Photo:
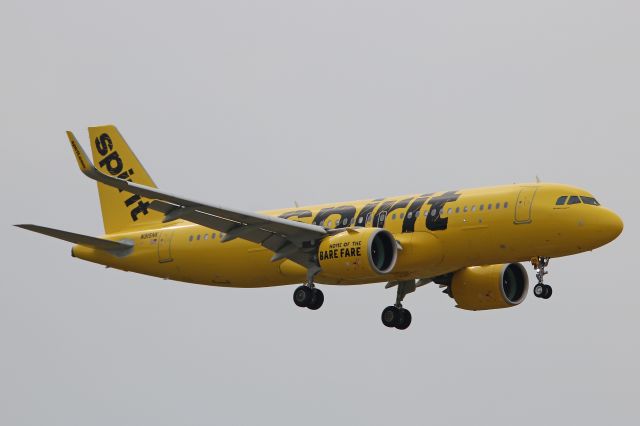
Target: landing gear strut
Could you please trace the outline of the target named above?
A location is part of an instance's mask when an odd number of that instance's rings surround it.
[[[322,290],[316,288],[313,279],[319,270],[311,269],[308,272],[307,283],[296,288],[293,294],[293,300],[296,305],[300,307],[305,307],[311,310],[317,310],[323,305],[324,297]]]
[[[533,292],[536,297],[545,299],[549,299],[552,294],[552,290],[551,286],[544,284],[544,276],[549,273],[545,270],[549,263],[550,258],[546,257],[539,257],[531,259],[531,262],[536,271],[536,275],[538,283],[534,288]]]
[[[382,323],[387,327],[402,330],[408,328],[411,323],[412,317],[410,311],[402,307],[402,302],[407,294],[411,293],[416,290],[417,285],[415,280],[410,280],[406,281],[389,282],[386,287],[386,289],[397,285],[397,295],[395,304],[384,309],[381,316]]]

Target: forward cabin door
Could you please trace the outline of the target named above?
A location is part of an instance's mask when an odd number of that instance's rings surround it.
[[[173,261],[171,250],[171,244],[174,232],[176,231],[170,229],[168,230],[160,231],[158,238],[158,259],[160,263],[165,263]]]
[[[522,187],[519,193],[515,209],[515,218],[514,223],[519,224],[526,224],[532,222],[532,207],[537,187]]]

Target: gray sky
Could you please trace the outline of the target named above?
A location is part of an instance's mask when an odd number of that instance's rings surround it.
[[[4,0],[0,8],[0,151],[2,155],[0,231],[4,276],[0,283],[0,425],[343,424],[541,424],[636,424],[638,416],[640,288],[637,282],[638,151],[640,100],[640,7],[637,1],[295,1],[109,2],[79,1],[40,2]],[[474,313],[454,309],[452,301],[430,285],[406,297],[415,321],[405,333],[384,328],[378,316],[396,295],[381,285],[324,288],[326,304],[317,313],[297,308],[290,299],[294,286],[245,290],[186,285],[104,268],[70,258],[70,245],[10,227],[14,223],[33,223],[96,235],[102,228],[96,186],[79,173],[63,131],[73,130],[88,150],[86,126],[114,122],[162,189],[234,207],[253,210],[399,194],[528,181],[540,178],[585,187],[624,218],[625,230],[617,241],[594,252],[551,261],[549,283],[555,287],[549,302],[531,296],[516,309]]]

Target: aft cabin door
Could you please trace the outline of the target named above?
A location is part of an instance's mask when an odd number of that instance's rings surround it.
[[[534,197],[538,187],[522,187],[518,196],[515,209],[515,218],[514,222],[517,224],[524,224],[532,222],[532,206]]]
[[[173,236],[174,230],[168,230],[159,232],[158,241],[158,259],[160,263],[165,263],[173,261],[171,253],[171,244]]]

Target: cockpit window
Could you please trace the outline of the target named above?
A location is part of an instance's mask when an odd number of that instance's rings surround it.
[[[570,196],[569,198],[568,205],[577,204],[581,203],[580,198],[577,196]]]
[[[558,198],[556,202],[556,205],[564,205],[568,197],[569,196],[562,196]]]
[[[589,197],[581,196],[582,202],[585,204],[599,206],[600,204],[595,198],[591,197]]]

